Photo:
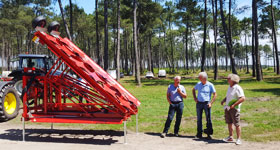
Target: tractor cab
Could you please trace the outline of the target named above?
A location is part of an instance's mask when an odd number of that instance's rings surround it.
[[[53,63],[53,61],[51,57],[46,55],[25,54],[20,54],[17,59],[18,64],[16,69],[11,72],[8,76],[11,77],[14,82],[14,86],[16,90],[17,90],[19,95],[21,95],[22,89],[22,77],[24,73],[24,68],[33,68],[41,70],[44,72],[46,72],[49,70]]]
[[[50,69],[50,67],[52,64],[52,60],[50,56],[44,55],[27,54],[20,54],[18,57],[18,65],[16,70],[22,70],[27,67],[30,68],[42,69],[46,70],[46,71]]]

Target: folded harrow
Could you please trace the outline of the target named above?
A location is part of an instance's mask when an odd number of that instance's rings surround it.
[[[115,80],[72,42],[66,38],[61,38],[57,32],[58,28],[50,31],[50,35],[46,33],[44,27],[46,23],[38,23],[34,26],[36,31],[32,40],[37,43],[47,46],[49,50],[55,54],[57,59],[49,70],[45,70],[36,68],[24,68],[22,97],[23,103],[23,112],[22,116],[23,124],[23,139],[24,141],[25,129],[25,121],[38,122],[61,123],[78,123],[101,124],[120,124],[124,122],[125,128],[126,131],[126,120],[132,116],[130,115],[137,115],[140,102],[119,83]],[[46,20],[40,20],[41,22]]]

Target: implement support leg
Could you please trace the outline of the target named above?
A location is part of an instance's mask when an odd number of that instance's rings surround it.
[[[136,134],[138,134],[138,112],[136,115]]]
[[[126,121],[124,121],[124,144],[127,144],[127,132]]]
[[[25,142],[25,120],[24,116],[22,121],[23,125],[22,134],[23,142]]]

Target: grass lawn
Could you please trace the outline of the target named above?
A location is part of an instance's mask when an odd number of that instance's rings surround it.
[[[280,76],[275,76],[274,73],[264,72],[265,77],[264,81],[258,82],[248,74],[241,73],[241,80],[240,84],[245,93],[246,99],[241,108],[241,115],[242,137],[244,140],[261,142],[276,141],[280,141]],[[164,79],[142,79],[142,86],[140,87],[135,86],[134,79],[133,77],[126,77],[121,79],[121,84],[126,88],[141,101],[141,105],[139,109],[139,131],[144,132],[161,133],[166,119],[169,106],[166,99],[166,92],[169,84],[174,83],[172,78],[176,75],[170,75]],[[227,125],[225,124],[223,106],[220,105],[221,100],[225,97],[228,86],[226,79],[222,79],[221,77],[226,77],[228,73],[222,71],[219,75],[221,79],[216,81],[212,80],[213,76],[213,73],[209,73],[209,81],[213,83],[217,91],[218,97],[212,107],[212,119],[214,131],[213,138],[225,138],[228,134]],[[180,134],[185,135],[190,135],[194,136],[196,133],[196,116],[195,103],[192,96],[191,91],[194,86],[198,81],[198,79],[196,79],[197,73],[193,74],[181,76],[186,77],[181,80],[181,84],[185,86],[188,95],[184,102],[185,106],[180,130]],[[59,124],[59,126],[66,126],[70,128],[78,127],[83,129],[106,130],[122,130],[124,125],[119,125],[77,124]],[[132,116],[128,123],[128,129],[135,132],[135,116]],[[173,133],[173,127],[176,120],[173,120],[169,132]],[[205,115],[204,113],[203,118],[204,129],[206,127],[205,122]]]

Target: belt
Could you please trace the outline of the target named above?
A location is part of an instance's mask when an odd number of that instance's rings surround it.
[[[178,101],[180,102],[170,102],[173,104],[178,104],[182,102],[183,101]]]
[[[209,102],[210,101],[200,102],[198,100],[198,103],[204,104],[208,104]]]

